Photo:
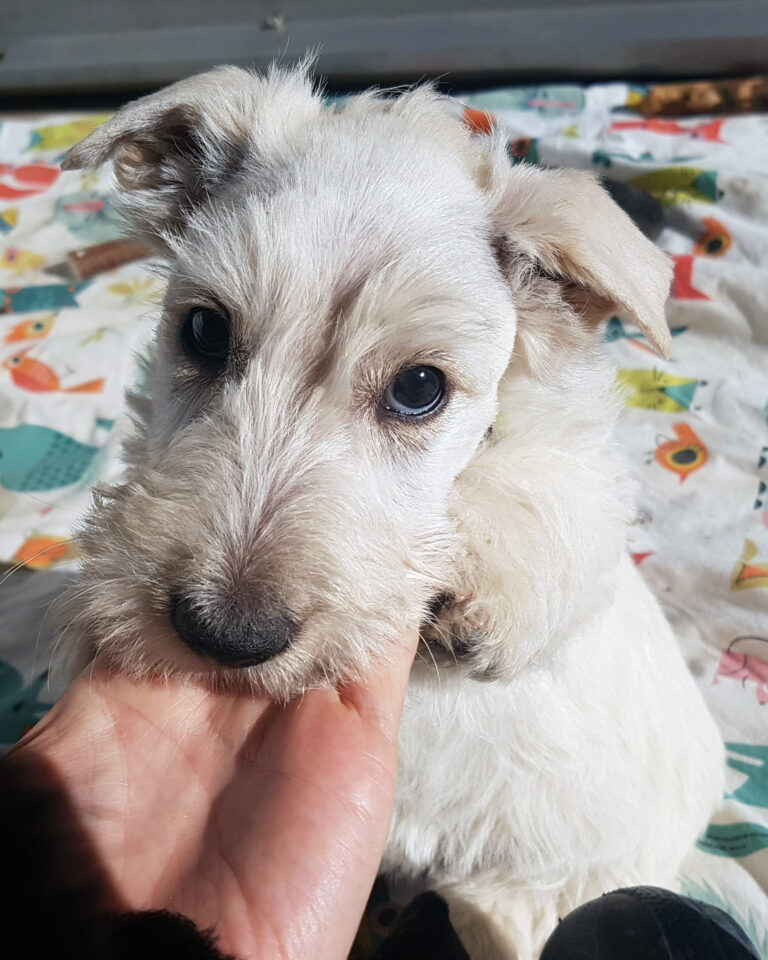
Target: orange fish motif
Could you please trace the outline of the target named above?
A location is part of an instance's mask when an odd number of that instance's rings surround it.
[[[654,453],[654,459],[664,468],[679,475],[681,484],[692,473],[704,466],[708,459],[708,452],[706,447],[691,427],[685,423],[673,424],[672,428],[677,436],[677,440],[668,440],[660,444]]]
[[[650,556],[654,555],[653,551],[638,552],[634,552],[630,551],[630,556],[634,564],[639,566],[642,562]]]
[[[714,218],[704,218],[702,222],[706,231],[698,238],[694,247],[694,254],[700,256],[718,257],[724,255],[732,244],[732,238],[729,232],[722,223]]]
[[[33,392],[96,393],[102,392],[104,388],[104,377],[66,388],[62,388],[58,376],[49,366],[41,361],[27,355],[27,351],[23,350],[9,358],[2,364],[2,368],[9,372],[13,382],[19,388]]]
[[[33,533],[19,548],[13,556],[15,562],[33,570],[41,570],[46,569],[59,562],[76,559],[80,554],[71,538],[53,537]]]
[[[462,120],[469,129],[471,133],[483,135],[487,135],[491,134],[496,125],[495,117],[490,113],[484,110],[467,107],[463,111]]]
[[[61,174],[61,169],[57,166],[46,164],[26,164],[17,166],[0,163],[0,202],[17,200],[36,195],[43,192],[55,183]]]
[[[3,340],[6,344],[45,338],[51,331],[57,319],[57,314],[49,314],[49,315],[33,319],[25,320],[13,326],[6,334]]]
[[[759,559],[755,563],[758,553],[758,547],[752,540],[746,539],[739,559],[733,569],[731,579],[731,589],[738,590],[762,587],[768,587],[768,561]]]
[[[673,298],[691,300],[712,300],[710,297],[693,286],[692,278],[695,259],[692,255],[673,255],[670,256],[674,264],[674,273],[670,295]]]
[[[682,125],[678,123],[657,118],[641,121],[619,121],[611,124],[608,132],[616,132],[632,130],[645,130],[653,133],[665,135],[687,135],[706,142],[725,143],[721,136],[721,131],[725,120],[717,120],[690,126]]]

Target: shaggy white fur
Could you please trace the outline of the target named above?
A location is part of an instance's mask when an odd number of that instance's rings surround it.
[[[69,647],[82,659],[99,653],[130,673],[188,673],[218,685],[244,685],[283,701],[311,686],[361,675],[399,633],[422,621],[425,653],[414,669],[402,727],[398,798],[384,867],[393,874],[422,879],[447,896],[453,921],[474,958],[532,960],[561,915],[602,891],[633,883],[672,884],[681,859],[721,794],[722,746],[660,610],[624,551],[625,526],[632,514],[632,489],[611,438],[619,403],[599,347],[598,320],[615,311],[636,323],[661,353],[669,347],[664,311],[670,266],[587,174],[509,165],[500,140],[471,137],[427,86],[390,98],[368,92],[335,109],[323,106],[304,69],[257,76],[227,66],[128,105],[68,154],[67,167],[114,161],[122,208],[139,233],[172,261],[168,293],[147,373],[148,397],[134,400],[137,428],[126,449],[125,482],[100,492],[82,539],[87,555],[81,584],[73,594]],[[265,622],[292,639],[267,660],[238,668],[213,664],[188,648],[171,623],[181,597],[205,640],[237,637],[239,649],[264,642]],[[438,368],[446,385],[441,405],[425,416],[396,416],[383,400],[399,372],[416,367]],[[201,308],[226,319],[227,355],[217,368],[191,351],[183,330]]]

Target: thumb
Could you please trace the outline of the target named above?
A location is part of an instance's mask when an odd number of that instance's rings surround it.
[[[364,681],[346,684],[339,691],[339,697],[344,704],[355,709],[364,721],[379,730],[389,740],[394,742],[397,737],[408,679],[418,645],[419,635],[417,630],[413,630],[404,637],[394,639],[385,655],[375,660],[369,673]]]

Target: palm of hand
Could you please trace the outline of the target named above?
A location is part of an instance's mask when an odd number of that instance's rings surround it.
[[[21,747],[41,752],[56,768],[112,883],[120,909],[166,909],[190,916],[200,928],[215,927],[221,948],[240,958],[338,960],[346,956],[378,866],[388,828],[394,794],[396,732],[412,647],[367,684],[342,691],[314,690],[286,708],[231,694],[213,694],[190,684],[138,682],[100,672],[79,679]]]

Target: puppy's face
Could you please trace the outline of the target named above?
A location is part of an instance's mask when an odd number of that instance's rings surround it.
[[[224,684],[248,683],[273,698],[286,699],[307,686],[355,676],[398,635],[420,623],[430,598],[444,588],[457,547],[448,495],[496,416],[496,389],[513,349],[516,321],[513,287],[499,265],[498,229],[492,217],[500,192],[490,187],[500,158],[477,147],[425,90],[391,103],[361,97],[339,112],[323,106],[301,74],[274,74],[265,80],[228,68],[182,84],[130,107],[73,151],[69,165],[92,164],[114,156],[125,212],[172,262],[168,291],[147,373],[147,397],[137,402],[136,434],[127,446],[125,483],[101,492],[83,538],[87,556],[75,627],[88,644],[131,672],[190,672]]]
[[[419,623],[428,600],[439,590],[454,546],[445,504],[454,479],[467,463],[495,416],[495,389],[513,347],[515,311],[490,246],[485,200],[450,144],[438,151],[411,122],[377,104],[338,113],[323,107],[306,91],[312,113],[292,136],[253,144],[217,195],[200,199],[164,237],[173,268],[148,373],[148,396],[128,450],[126,483],[103,494],[89,522],[81,623],[91,643],[131,670],[181,669],[239,682],[247,678],[272,697],[287,697],[309,684],[356,674],[397,635]]]

